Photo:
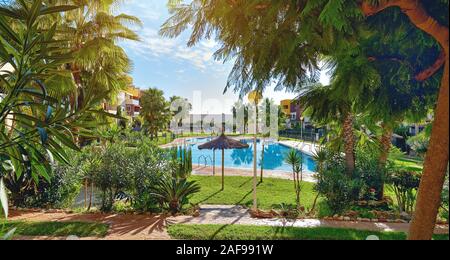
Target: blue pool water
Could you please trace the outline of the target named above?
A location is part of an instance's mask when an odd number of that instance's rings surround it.
[[[292,172],[292,166],[291,166],[285,162],[286,155],[292,149],[279,143],[266,143],[264,150],[264,156],[263,169],[270,170]],[[250,148],[246,149],[225,150],[225,162],[224,160],[225,167],[232,168],[236,168],[253,169],[253,140],[243,140],[242,142],[249,144]],[[197,164],[204,165],[206,159],[208,166],[212,165],[213,151],[211,150],[199,150],[197,146],[212,140],[209,138],[204,138],[200,139],[193,139],[189,141],[192,151],[193,164]],[[303,170],[311,172],[315,172],[315,161],[309,156],[303,153]],[[257,147],[258,157],[258,167],[261,167],[262,143],[258,141]],[[221,151],[216,151],[216,166],[221,167],[222,163],[221,158]]]

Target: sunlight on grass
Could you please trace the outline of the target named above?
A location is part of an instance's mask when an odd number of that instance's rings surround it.
[[[253,177],[225,177],[225,190],[221,192],[221,177],[192,176],[189,180],[198,181],[201,187],[201,191],[193,196],[190,203],[197,204],[239,205],[251,206],[253,202],[252,195]],[[293,182],[289,180],[266,178],[263,183],[259,183],[258,188],[258,201],[260,209],[271,209],[283,203],[295,205],[295,195]],[[314,184],[304,182],[301,200],[302,205],[306,208],[311,208],[313,204],[316,194],[313,189]]]
[[[25,236],[44,236],[63,237],[73,235],[80,237],[103,237],[107,234],[109,227],[107,224],[96,223],[80,222],[38,222],[4,221],[0,220],[0,230],[3,230],[3,232],[16,228],[14,235]]]
[[[316,228],[303,228],[281,227],[254,226],[234,225],[187,225],[179,224],[168,227],[168,231],[172,238],[178,239],[199,240],[366,240],[368,236],[374,235],[378,237],[382,240],[405,240],[407,236],[401,232],[378,232],[349,229],[327,228],[322,227]],[[449,240],[449,235],[438,235],[434,236],[434,240]]]

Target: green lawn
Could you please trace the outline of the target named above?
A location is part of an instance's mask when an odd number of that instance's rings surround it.
[[[103,237],[107,234],[109,227],[107,224],[94,223],[80,222],[32,222],[10,221],[4,221],[0,220],[0,237],[5,233],[11,229],[16,228],[14,235],[25,236],[42,236],[63,237],[73,235],[80,237]]]
[[[422,172],[423,170],[423,160],[406,157],[401,157],[403,158],[399,158],[393,159],[396,165],[396,166],[401,167],[407,170],[411,171]]]
[[[169,227],[168,232],[172,238],[178,239],[197,240],[366,240],[369,235],[376,235],[382,240],[406,240],[406,234],[397,232],[376,232],[346,229],[324,228],[304,228],[253,226],[231,225],[226,226],[220,225],[189,225],[177,224]],[[449,240],[449,235],[438,235],[433,238],[439,240]]]
[[[201,191],[193,196],[190,202],[194,204],[205,204],[236,205],[251,206],[253,203],[252,195],[253,185],[253,177],[225,177],[225,190],[221,192],[221,177],[192,176],[190,179],[198,182],[201,187]],[[283,203],[295,205],[295,198],[294,185],[292,181],[272,178],[266,178],[263,183],[258,184],[258,204],[261,209],[271,209]],[[311,208],[313,204],[316,194],[313,190],[314,184],[304,182],[301,198],[301,204],[307,208]]]

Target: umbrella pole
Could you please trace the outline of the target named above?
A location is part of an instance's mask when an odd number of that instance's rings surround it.
[[[262,146],[261,162],[261,171],[260,182],[263,183],[264,169],[264,154],[265,148],[265,144],[263,141]]]
[[[214,169],[216,169],[215,164],[216,166],[215,160],[216,156],[215,155],[215,150],[213,150],[213,176],[217,175],[216,174],[216,170]]]
[[[254,152],[254,156],[253,161],[254,165],[253,188],[253,210],[257,211],[256,210],[258,209],[257,198],[257,180],[258,176],[257,170],[258,172],[257,165],[257,144],[258,124],[258,116],[256,111],[255,116],[255,124],[254,143],[253,148]],[[255,109],[257,112],[257,102],[255,102]]]
[[[222,192],[224,189],[224,170],[225,172],[224,165],[224,149],[222,149]]]

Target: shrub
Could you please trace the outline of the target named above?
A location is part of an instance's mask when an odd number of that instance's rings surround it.
[[[389,181],[395,194],[398,204],[399,210],[400,212],[413,213],[415,206],[417,190],[418,190],[420,183],[420,174],[403,170],[395,170],[390,172]]]
[[[113,206],[115,197],[119,192],[123,192],[129,189],[131,182],[130,174],[134,159],[131,150],[122,144],[119,143],[115,144],[108,144],[100,153],[95,155],[100,157],[102,162],[99,166],[98,172],[93,177],[94,182],[96,187],[100,189],[102,202],[101,207],[101,211],[110,211]]]
[[[386,169],[381,168],[378,159],[379,153],[372,150],[359,148],[357,152],[356,170],[354,176],[360,179],[361,186],[360,190],[356,191],[355,197],[356,196],[363,200],[375,200],[382,199],[383,196],[384,184],[386,180]]]
[[[363,148],[359,147],[357,151],[356,169],[352,176],[347,174],[344,159],[342,155],[328,150],[321,150],[314,157],[317,163],[318,173],[318,182],[316,186],[316,190],[320,195],[324,196],[331,210],[335,213],[341,213],[349,208],[355,201],[364,200],[376,200],[381,196],[386,176],[386,170],[379,167],[378,157],[378,153],[371,149]]]
[[[53,166],[53,173],[50,177],[50,182],[43,179],[36,185],[34,195],[27,198],[26,205],[30,207],[45,208],[67,208],[71,206],[80,192],[82,184],[82,176],[76,171],[77,167],[70,165],[57,164]]]
[[[5,182],[11,194],[11,201],[14,206],[23,207],[54,208],[63,208],[70,207],[80,190],[81,186],[80,182],[81,178],[77,173],[76,167],[79,165],[79,157],[77,153],[72,151],[65,151],[73,161],[72,165],[68,165],[61,163],[53,163],[50,168],[48,178],[33,176],[33,174],[23,173],[19,178],[14,171],[8,172],[5,177]]]
[[[133,202],[133,208],[140,211],[149,211],[153,212],[160,211],[159,204],[159,200],[151,192],[158,183],[159,180],[164,176],[170,173],[173,165],[167,152],[159,148],[152,144],[142,144],[134,153],[134,163],[132,167],[132,185],[130,193],[132,194]]]
[[[338,214],[343,212],[347,210],[355,199],[355,190],[358,190],[360,185],[359,181],[352,178],[346,173],[345,165],[337,165],[337,167],[328,167],[319,175],[317,183],[315,189],[318,193],[325,197],[327,203],[334,214]]]
[[[407,140],[407,143],[419,156],[424,157],[428,150],[429,142],[430,139],[427,133],[425,132],[423,132]]]
[[[151,142],[143,142],[137,147],[129,147],[126,142],[119,142],[107,144],[105,147],[88,147],[83,150],[83,157],[85,158],[80,164],[79,170],[85,178],[92,179],[95,186],[101,191],[101,210],[107,212],[119,208],[123,206],[115,206],[117,200],[127,199],[131,207],[135,210],[144,212],[147,211],[156,212],[160,211],[159,204],[159,200],[151,193],[160,178],[172,170],[170,157],[167,152],[159,148]]]

